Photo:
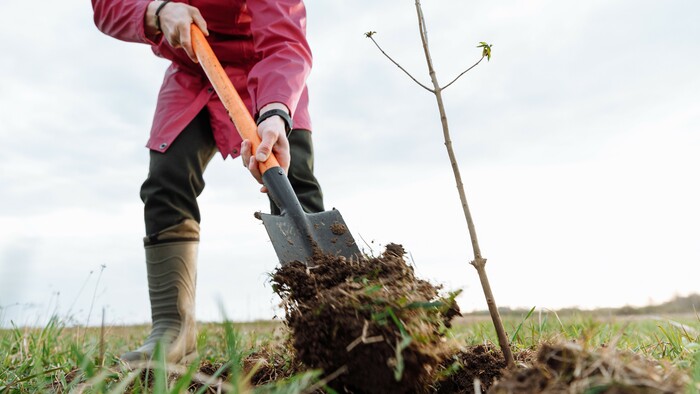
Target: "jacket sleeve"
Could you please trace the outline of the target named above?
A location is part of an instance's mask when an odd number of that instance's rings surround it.
[[[92,0],[92,5],[94,13],[94,22],[99,30],[108,35],[123,41],[155,44],[145,35],[144,24],[144,18],[146,10],[150,0]]]
[[[248,76],[248,85],[255,113],[266,104],[273,102],[283,102],[293,115],[306,85],[306,80],[312,67],[312,55],[306,37],[306,10],[302,0],[251,0],[247,3],[251,17],[251,28],[256,54],[260,59],[251,69]]]

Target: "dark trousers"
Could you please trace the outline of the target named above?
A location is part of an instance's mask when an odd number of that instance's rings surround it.
[[[201,219],[197,199],[203,190],[205,185],[203,174],[208,164],[216,153],[217,149],[209,121],[209,114],[205,109],[185,128],[166,152],[162,153],[151,150],[148,176],[141,188],[140,196],[144,204],[145,225],[147,237],[156,243],[158,233],[165,229],[191,219],[199,223]],[[319,184],[313,173],[313,149],[311,132],[307,130],[295,129],[289,135],[291,162],[287,176],[302,206],[307,213],[324,211],[322,191]],[[279,208],[270,200],[271,212],[279,215]],[[249,187],[254,190],[254,180],[248,178]]]

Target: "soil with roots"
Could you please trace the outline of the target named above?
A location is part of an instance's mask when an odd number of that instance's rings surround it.
[[[328,384],[336,390],[356,392],[415,392],[429,385],[440,364],[449,351],[444,337],[453,317],[459,315],[454,293],[443,295],[440,288],[416,277],[413,268],[404,261],[404,250],[400,245],[390,244],[379,257],[348,260],[343,257],[316,255],[312,269],[301,263],[287,264],[275,272],[272,280],[273,288],[281,298],[285,311],[287,324],[292,332],[293,346],[300,361],[310,368],[322,370],[335,378]]]

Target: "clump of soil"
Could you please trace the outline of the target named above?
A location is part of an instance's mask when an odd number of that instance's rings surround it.
[[[293,334],[293,345],[299,359],[309,368],[322,370],[333,378],[329,385],[336,389],[357,392],[415,392],[424,389],[434,376],[440,363],[449,352],[444,336],[452,318],[460,313],[454,299],[458,293],[440,295],[441,288],[416,277],[413,269],[404,260],[405,251],[400,245],[390,244],[380,257],[352,261],[341,257],[318,255],[312,269],[301,263],[287,264],[275,272],[272,279],[273,289],[280,295],[286,314],[286,321]]]
[[[437,393],[451,394],[462,393],[474,393],[474,380],[478,379],[480,383],[480,389],[485,393],[496,380],[502,376],[503,370],[506,366],[505,362],[500,351],[490,345],[477,345],[460,350],[442,362],[441,367],[433,387],[433,391]]]
[[[567,393],[646,394],[683,393],[687,383],[687,377],[671,367],[660,363],[656,360],[647,359],[635,353],[619,351],[611,347],[590,351],[572,343],[541,345],[536,360],[528,367],[507,371],[504,375],[492,388],[488,394]]]
[[[502,377],[506,370],[506,364],[500,348],[490,343],[465,347],[457,349],[441,363],[438,373],[429,393],[448,394],[475,394],[475,380],[478,379],[479,393],[486,393]],[[526,349],[514,353],[514,357],[517,363],[521,365],[532,362],[535,357],[534,351]]]

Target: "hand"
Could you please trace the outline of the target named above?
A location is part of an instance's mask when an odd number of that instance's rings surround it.
[[[205,36],[209,35],[206,25],[206,23],[198,9],[183,3],[173,2],[169,2],[163,6],[159,14],[159,20],[160,28],[167,42],[174,48],[182,48],[187,54],[193,62],[198,63],[197,59],[192,47],[190,34],[191,24],[194,23],[201,29]],[[157,32],[155,12],[162,3],[161,1],[152,1],[148,6],[145,17],[145,28],[147,34],[153,35]]]
[[[252,155],[252,143],[248,140],[244,140],[241,146],[241,156],[244,164],[259,183],[263,184],[262,179],[262,175],[258,167],[258,163],[266,161],[272,151],[286,174],[291,161],[289,142],[286,136],[285,123],[279,116],[272,116],[261,123],[258,127],[258,134],[262,140],[258,148],[255,156]],[[276,103],[272,103],[261,108],[260,113],[264,112],[271,109],[282,109],[287,111],[285,104]],[[266,193],[268,189],[263,185],[261,192]]]

